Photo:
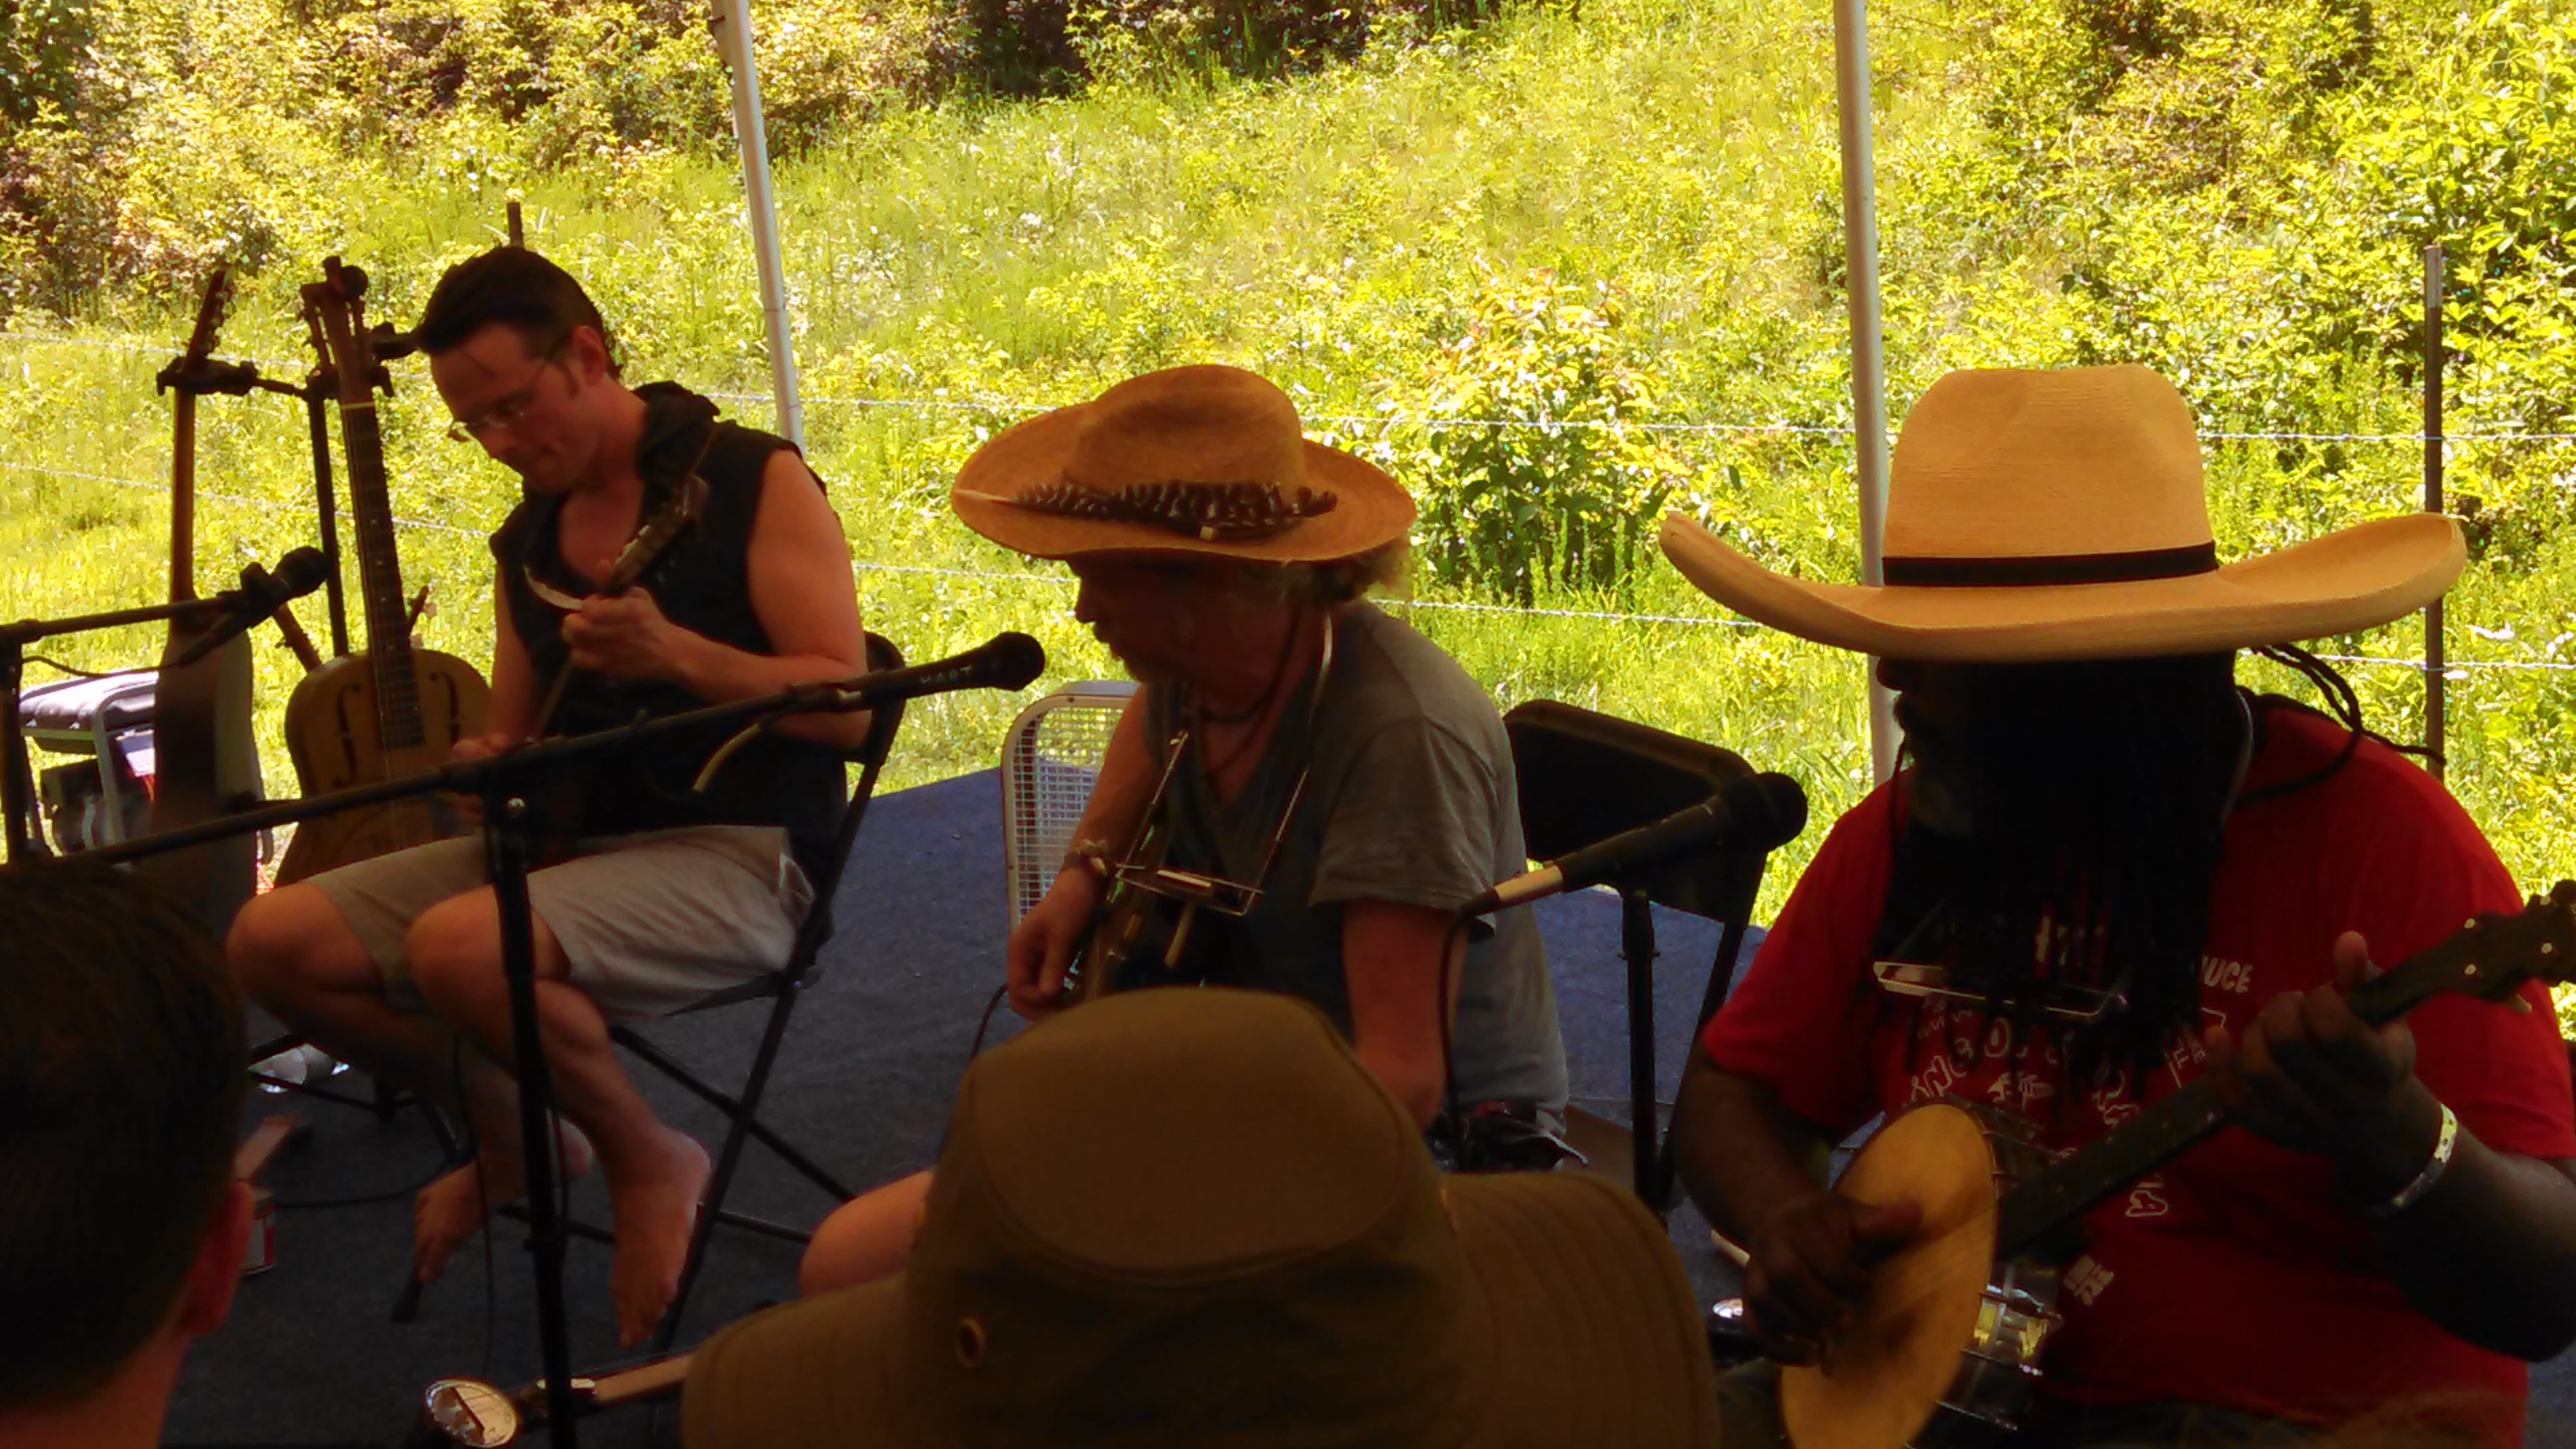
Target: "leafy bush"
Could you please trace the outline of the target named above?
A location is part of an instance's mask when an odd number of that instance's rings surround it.
[[[1646,371],[1620,354],[1621,303],[1606,282],[1579,288],[1546,273],[1515,277],[1488,272],[1469,309],[1467,328],[1457,339],[1427,356],[1413,404],[1387,403],[1395,445],[1417,487],[1423,541],[1417,555],[1437,579],[1528,604],[1545,592],[1618,592],[1650,562],[1650,531],[1681,480],[1682,465],[1642,426],[1656,417],[1656,392]]]

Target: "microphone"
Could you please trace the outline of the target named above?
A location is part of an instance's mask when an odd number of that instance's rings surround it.
[[[940,660],[860,676],[825,687],[827,698],[818,708],[841,711],[861,710],[927,695],[977,688],[1022,689],[1045,669],[1046,657],[1039,642],[1025,633],[1008,631],[975,648]]]
[[[1731,782],[1703,801],[1658,820],[1570,852],[1547,865],[1503,881],[1461,907],[1461,915],[1479,915],[1624,876],[1636,869],[1722,843],[1767,851],[1796,837],[1806,824],[1807,804],[1802,788],[1792,778],[1774,771]]]
[[[1045,668],[1045,654],[1039,642],[1025,633],[1008,631],[971,650],[926,664],[879,671],[838,682],[799,687],[795,692],[800,701],[781,713],[846,712],[873,708],[923,696],[976,688],[1021,689],[1035,679]],[[746,725],[713,753],[697,774],[692,790],[703,791],[735,753],[777,722],[774,717]]]
[[[220,605],[222,611],[205,632],[170,662],[171,667],[186,667],[203,659],[225,642],[243,633],[293,599],[312,593],[328,580],[331,565],[321,550],[308,546],[292,550],[282,557],[273,573],[254,563],[242,567],[239,589],[223,592],[207,602]]]

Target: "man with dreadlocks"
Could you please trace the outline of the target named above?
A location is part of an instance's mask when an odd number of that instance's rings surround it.
[[[2222,569],[2210,539],[2192,414],[2170,385],[2141,367],[1951,373],[1917,402],[1894,453],[1883,588],[1809,584],[1767,573],[1683,519],[1666,523],[1665,551],[1705,593],[1777,628],[1881,657],[1912,764],[1836,823],[1745,977],[1692,1053],[1680,1102],[1682,1177],[1713,1223],[1747,1250],[1746,1308],[1775,1360],[1809,1358],[1852,1319],[1874,1263],[1920,1225],[1912,1205],[1863,1206],[1821,1184],[1824,1151],[1879,1115],[1945,1097],[2022,1118],[2048,1150],[2076,1148],[2193,1078],[2208,1075],[2244,1130],[2230,1128],[2092,1209],[2064,1281],[2035,1420],[2042,1444],[2284,1443],[2393,1400],[2443,1401],[2482,1439],[2519,1437],[2526,1369],[2576,1340],[2576,1157],[2567,1056],[2540,985],[2501,1005],[2448,995],[2377,1031],[2359,1024],[2342,995],[2374,968],[2432,947],[2478,912],[2516,909],[2514,882],[2438,781],[2362,728],[2353,694],[2325,664],[2284,641],[2362,630],[2437,598],[2465,561],[2456,525],[2432,515],[2386,519]],[[2251,647],[2322,684],[2339,720],[2235,684],[2234,652]],[[1760,1370],[1729,1379],[1729,1449],[1780,1435]]]

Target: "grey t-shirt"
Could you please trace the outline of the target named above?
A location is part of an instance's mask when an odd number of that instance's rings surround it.
[[[1321,1007],[1348,1036],[1352,1023],[1341,947],[1342,903],[1362,899],[1451,910],[1527,864],[1508,737],[1490,698],[1447,654],[1404,623],[1361,601],[1340,612],[1329,674],[1309,725],[1312,674],[1298,684],[1248,782],[1232,801],[1219,806],[1196,758],[1185,758],[1169,786],[1170,864],[1252,881],[1302,770],[1312,771],[1257,906],[1239,922],[1225,922],[1211,980],[1298,996]],[[1527,906],[1502,912],[1469,939],[1451,1050],[1459,1102],[1522,1101],[1561,1111],[1568,1085],[1557,1012],[1536,925]],[[1159,755],[1177,726],[1177,691],[1157,685],[1145,697],[1151,746]]]

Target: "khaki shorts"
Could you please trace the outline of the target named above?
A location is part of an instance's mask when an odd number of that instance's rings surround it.
[[[787,849],[785,831],[773,826],[715,825],[583,839],[575,857],[529,874],[530,905],[564,949],[572,979],[612,1018],[635,1019],[666,1014],[700,997],[783,966],[812,897],[811,885]],[[488,884],[484,841],[475,835],[430,843],[344,866],[309,879],[345,918],[385,976],[389,997],[410,1008],[421,1007],[403,943],[412,920],[441,901]]]

